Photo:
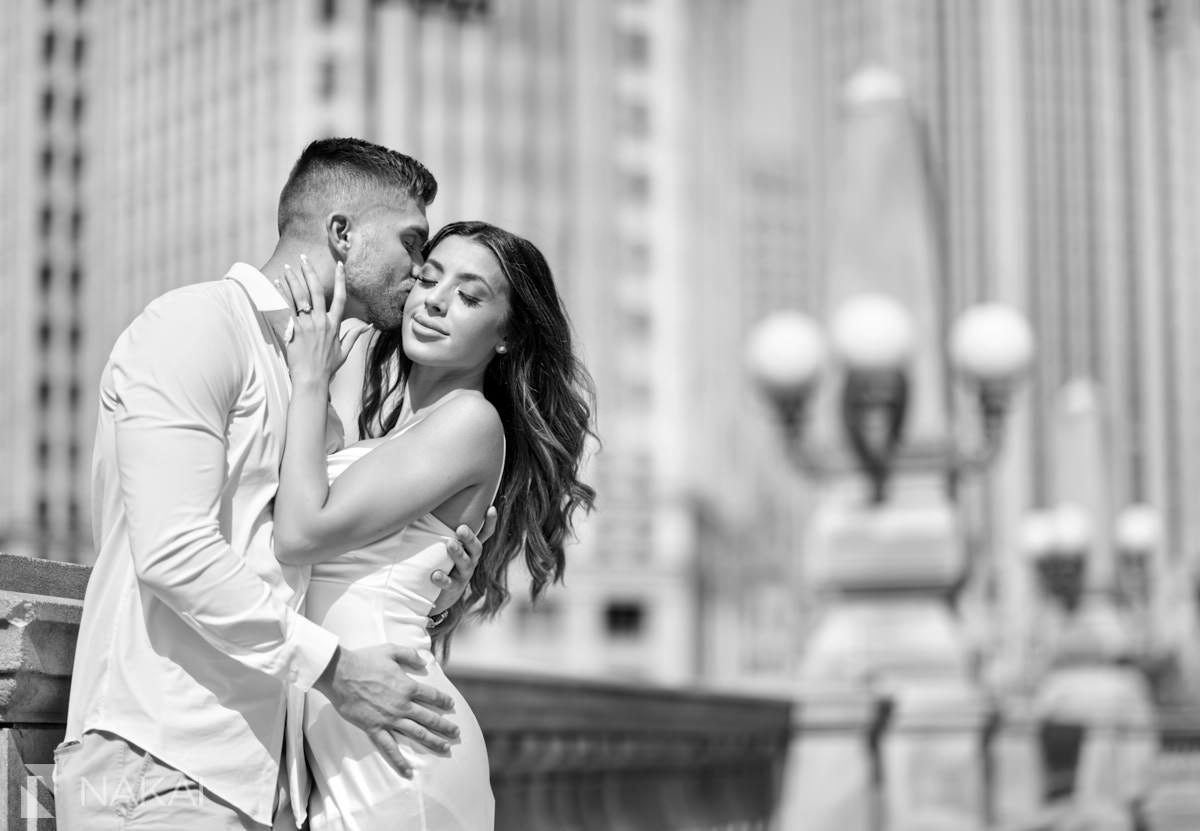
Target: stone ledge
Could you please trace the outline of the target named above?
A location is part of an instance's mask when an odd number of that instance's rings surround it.
[[[0,635],[0,723],[63,724],[65,720],[78,627],[82,609],[82,587],[86,585],[87,568],[65,564],[29,560],[34,565],[14,564],[12,555],[0,555]],[[46,580],[38,585],[34,580]]]
[[[91,571],[90,567],[76,564],[45,560],[9,554],[0,553],[0,590],[57,597],[82,601]]]

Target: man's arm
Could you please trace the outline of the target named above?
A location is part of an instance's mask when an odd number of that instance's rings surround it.
[[[220,526],[220,501],[227,474],[226,426],[238,399],[249,360],[240,351],[235,323],[215,297],[190,293],[169,295],[154,302],[120,339],[112,355],[112,386],[117,468],[137,579],[217,649],[245,665],[308,690],[330,663],[337,639],[288,607],[230,546]]]

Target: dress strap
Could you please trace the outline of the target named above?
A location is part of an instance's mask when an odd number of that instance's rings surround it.
[[[506,454],[507,446],[506,437],[502,429],[502,445],[501,468],[501,472],[498,478],[491,497],[488,503],[490,507],[493,506],[499,494],[500,487],[503,480],[504,467],[506,462]]]

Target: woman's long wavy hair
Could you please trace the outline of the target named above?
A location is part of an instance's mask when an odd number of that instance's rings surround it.
[[[486,618],[496,615],[508,599],[507,572],[510,562],[522,552],[531,577],[531,598],[536,600],[549,583],[562,581],[565,566],[564,543],[573,532],[573,514],[579,509],[592,510],[596,491],[579,479],[579,470],[591,428],[594,388],[589,374],[575,355],[570,324],[544,257],[531,242],[484,222],[456,222],[444,226],[425,246],[426,258],[445,237],[460,236],[484,245],[494,254],[509,285],[510,310],[506,328],[507,353],[493,357],[485,371],[483,393],[497,410],[503,423],[507,448],[497,501],[498,520],[463,598],[451,609],[449,618],[434,634],[445,648],[449,635],[468,613]],[[358,424],[361,436],[380,435],[391,430],[398,420],[404,380],[411,364],[402,351],[401,330],[379,331],[370,348],[363,390],[363,407]]]

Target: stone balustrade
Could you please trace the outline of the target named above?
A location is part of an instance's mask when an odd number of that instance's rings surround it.
[[[891,702],[862,691],[811,691],[793,701],[678,689],[451,669],[450,673],[478,716],[488,744],[499,831],[846,831],[878,831],[895,825],[889,793],[910,774],[887,748],[914,729]],[[973,719],[956,747],[972,747],[988,760],[982,815],[973,827],[1007,831],[1087,827],[1195,831],[1200,824],[1200,710],[1160,713],[1155,757],[1137,799],[1098,807],[1081,800],[1080,778],[1102,784],[1123,772],[1107,764],[1104,742],[1065,761],[1060,734],[1022,710]],[[53,748],[61,738],[87,568],[0,554],[0,814],[9,830],[52,831],[54,824],[50,777]],[[1093,728],[1085,728],[1068,743],[1084,745]],[[1065,796],[1052,786],[1061,779],[1074,794]],[[796,775],[815,766],[823,771],[818,777]],[[921,820],[904,828],[944,827]]]
[[[497,806],[497,831],[609,831],[754,831],[767,828],[778,801],[782,767],[791,731],[791,702],[641,686],[453,670],[451,674],[477,714],[487,740]],[[54,828],[51,777],[53,748],[62,738],[77,628],[88,568],[0,554],[0,784],[0,812],[6,828],[48,831]]]

